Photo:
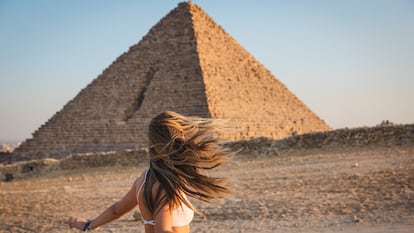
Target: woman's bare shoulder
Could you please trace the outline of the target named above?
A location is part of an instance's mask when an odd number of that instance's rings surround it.
[[[134,182],[133,187],[134,185],[137,189],[138,188],[145,182],[145,179],[148,169],[145,169],[137,178]]]

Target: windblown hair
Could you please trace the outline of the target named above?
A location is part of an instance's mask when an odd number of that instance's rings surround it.
[[[219,138],[219,133],[225,126],[224,121],[213,119],[193,117],[187,117],[171,111],[167,111],[159,114],[150,121],[148,136],[149,140],[150,168],[144,190],[144,202],[154,217],[163,205],[168,204],[171,210],[177,207],[183,203],[194,210],[193,206],[185,199],[184,194],[200,200],[209,202],[215,199],[224,197],[226,194],[230,193],[229,189],[222,185],[225,179],[208,176],[202,172],[208,170],[218,167],[228,161],[232,157],[232,152],[222,147],[222,142]],[[157,180],[161,184],[154,199],[152,193],[152,187]],[[165,191],[165,195],[161,195],[161,190]]]

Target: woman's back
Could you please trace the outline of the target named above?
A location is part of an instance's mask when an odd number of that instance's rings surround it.
[[[149,169],[142,174],[140,178],[138,178],[136,183],[137,191],[137,200],[138,204],[141,214],[146,233],[153,233],[154,231],[155,219],[151,216],[153,216],[150,210],[146,206],[144,199],[144,186],[145,188],[147,183],[148,177]],[[171,214],[171,224],[173,232],[178,233],[189,233],[189,225],[192,220],[194,215],[194,211],[183,203],[179,207],[173,210]],[[159,182],[155,182],[152,186],[152,190],[153,198],[156,196],[157,190],[161,188]]]

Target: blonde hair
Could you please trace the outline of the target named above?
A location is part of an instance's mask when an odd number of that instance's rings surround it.
[[[163,205],[168,204],[171,209],[177,208],[182,202],[190,208],[194,209],[184,196],[184,194],[200,200],[209,202],[215,199],[224,197],[226,194],[230,193],[229,189],[222,185],[224,179],[210,176],[203,174],[202,171],[213,169],[223,164],[232,157],[232,152],[222,147],[222,142],[219,138],[219,133],[225,125],[223,121],[214,119],[194,117],[187,117],[171,111],[166,111],[154,117],[150,123],[148,135],[149,139],[150,167],[144,191],[144,202],[154,217]],[[161,189],[158,190],[154,199],[152,196],[152,187],[157,180],[160,184]],[[161,195],[161,190],[165,190],[165,195]]]

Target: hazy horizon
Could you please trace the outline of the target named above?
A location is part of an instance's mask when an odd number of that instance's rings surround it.
[[[293,93],[330,126],[335,129],[379,125],[384,119],[397,124],[412,124],[414,120],[414,2],[409,0],[323,1],[239,1],[235,4],[231,2],[193,0],[251,54]],[[42,125],[91,82],[119,56],[141,40],[155,24],[182,1],[166,1],[156,0],[148,2],[128,1],[121,2],[107,1],[61,1],[41,0],[32,2],[5,0],[0,2],[0,52],[0,100],[0,143],[23,141]]]

